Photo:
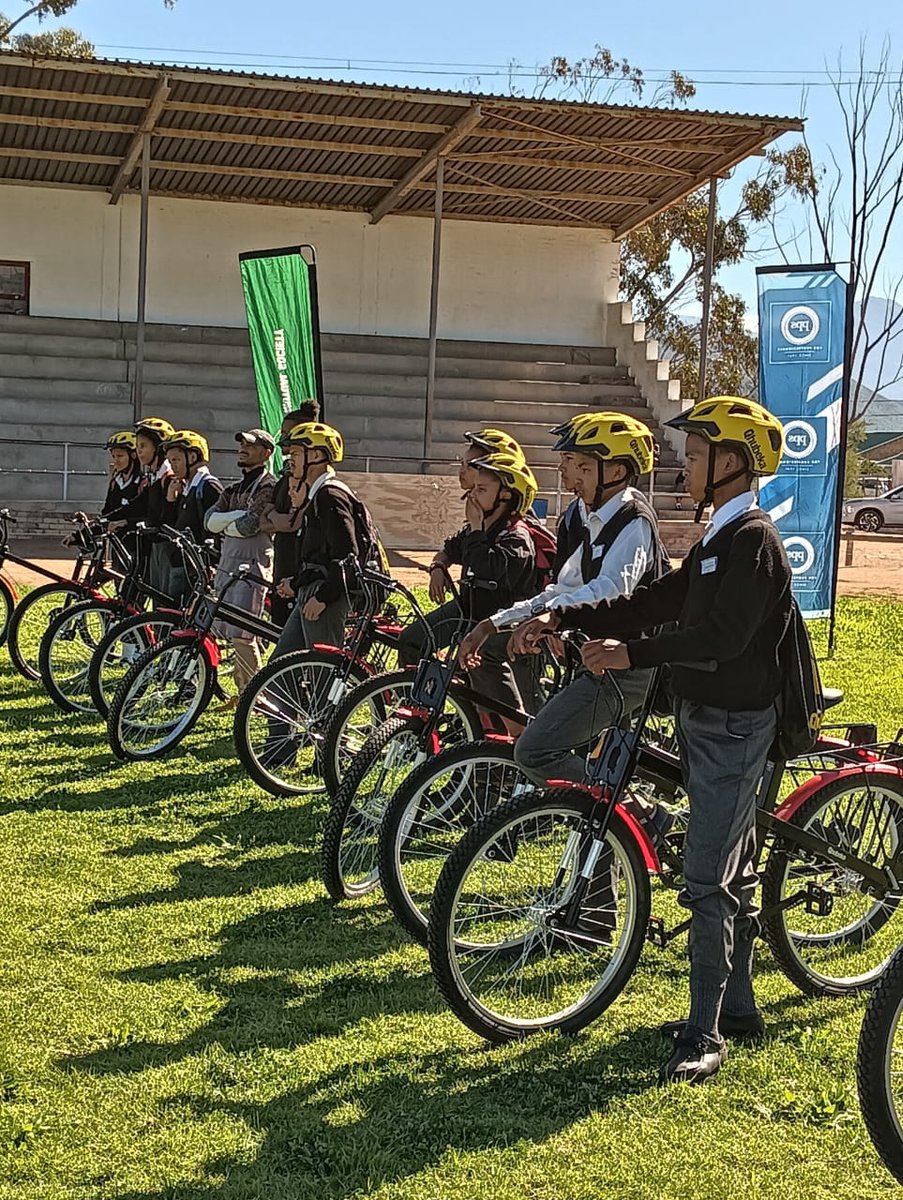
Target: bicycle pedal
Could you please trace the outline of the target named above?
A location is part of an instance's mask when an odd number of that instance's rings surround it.
[[[669,940],[666,926],[663,918],[655,916],[650,916],[648,922],[646,934],[646,940],[653,945],[661,949],[667,948]]]
[[[805,910],[810,915],[826,917],[830,915],[833,909],[834,899],[832,894],[821,887],[810,882],[807,886],[805,901]]]

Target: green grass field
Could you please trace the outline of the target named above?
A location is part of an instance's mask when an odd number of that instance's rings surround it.
[[[545,1037],[490,1052],[439,1005],[424,952],[401,936],[376,894],[361,903],[332,908],[316,876],[322,799],[277,801],[255,790],[232,757],[228,720],[208,714],[180,752],[152,767],[122,766],[112,759],[101,724],[57,713],[39,687],[19,680],[0,651],[0,863],[5,897],[0,911],[0,1199],[323,1200],[368,1196],[386,1200],[516,1200],[712,1200],[723,1197],[800,1200],[867,1200],[900,1194],[867,1141],[855,1098],[853,1062],[863,1000],[809,1001],[795,991],[762,955],[758,988],[771,1033],[760,1049],[736,1048],[713,1087],[657,1089],[660,1020],[684,1013],[686,979],[682,943],[663,953],[648,946],[633,984],[595,1026],[574,1041]],[[883,737],[903,723],[903,603],[846,599],[841,604],[838,657],[824,668],[825,681],[848,691],[840,717],[878,719]]]

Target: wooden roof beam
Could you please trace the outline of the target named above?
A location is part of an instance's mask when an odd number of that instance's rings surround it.
[[[728,154],[714,161],[691,181],[683,184],[659,197],[651,204],[649,211],[639,216],[630,218],[613,231],[615,239],[619,239],[659,213],[685,199],[707,183],[713,177],[721,178],[746,158],[761,153],[768,144],[787,130],[781,127],[763,126],[757,132],[754,137],[739,144]]]
[[[477,104],[471,107],[405,174],[384,198],[380,200],[371,212],[371,224],[377,224],[412,189],[443,155],[466,137],[482,118],[481,106]]]
[[[604,162],[574,158],[534,158],[527,153],[521,154],[494,152],[472,152],[461,150],[448,155],[449,161],[497,165],[529,166],[549,170],[569,170],[599,173],[634,175],[661,178],[662,174],[672,175],[676,178],[695,178],[692,172],[650,162],[647,166],[610,161]]]
[[[151,133],[165,105],[171,90],[169,76],[159,76],[144,114],[132,137],[130,144],[110,188],[110,205],[116,205],[137,164],[145,137]]]

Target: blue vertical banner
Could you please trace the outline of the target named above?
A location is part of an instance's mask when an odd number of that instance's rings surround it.
[[[760,505],[771,515],[781,535],[793,574],[793,590],[806,619],[829,617],[833,599],[836,556],[838,490],[840,481],[846,298],[847,284],[832,267],[758,269],[759,355],[759,401],[779,418],[784,426],[785,452],[777,474],[760,482]]]

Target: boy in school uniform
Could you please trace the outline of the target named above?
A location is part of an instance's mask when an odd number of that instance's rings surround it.
[[[791,616],[791,573],[781,539],[771,519],[759,509],[752,482],[756,476],[775,474],[783,453],[783,429],[777,418],[755,402],[736,397],[717,397],[699,403],[668,424],[686,434],[686,487],[701,513],[707,504],[714,508],[705,533],[678,570],[628,596],[583,612],[564,612],[555,627],[577,624],[598,639],[583,648],[583,663],[596,674],[671,665],[680,751],[690,802],[690,816],[684,854],[685,880],[680,903],[690,911],[690,1006],[688,1019],[662,1026],[671,1048],[659,1080],[703,1082],[715,1075],[726,1057],[725,1036],[761,1037],[765,1029],[752,987],[753,949],[759,926],[755,895],[755,807],[757,791],[777,732],[776,699],[781,687],[779,648]],[[674,621],[678,628],[642,638],[638,634]]]

